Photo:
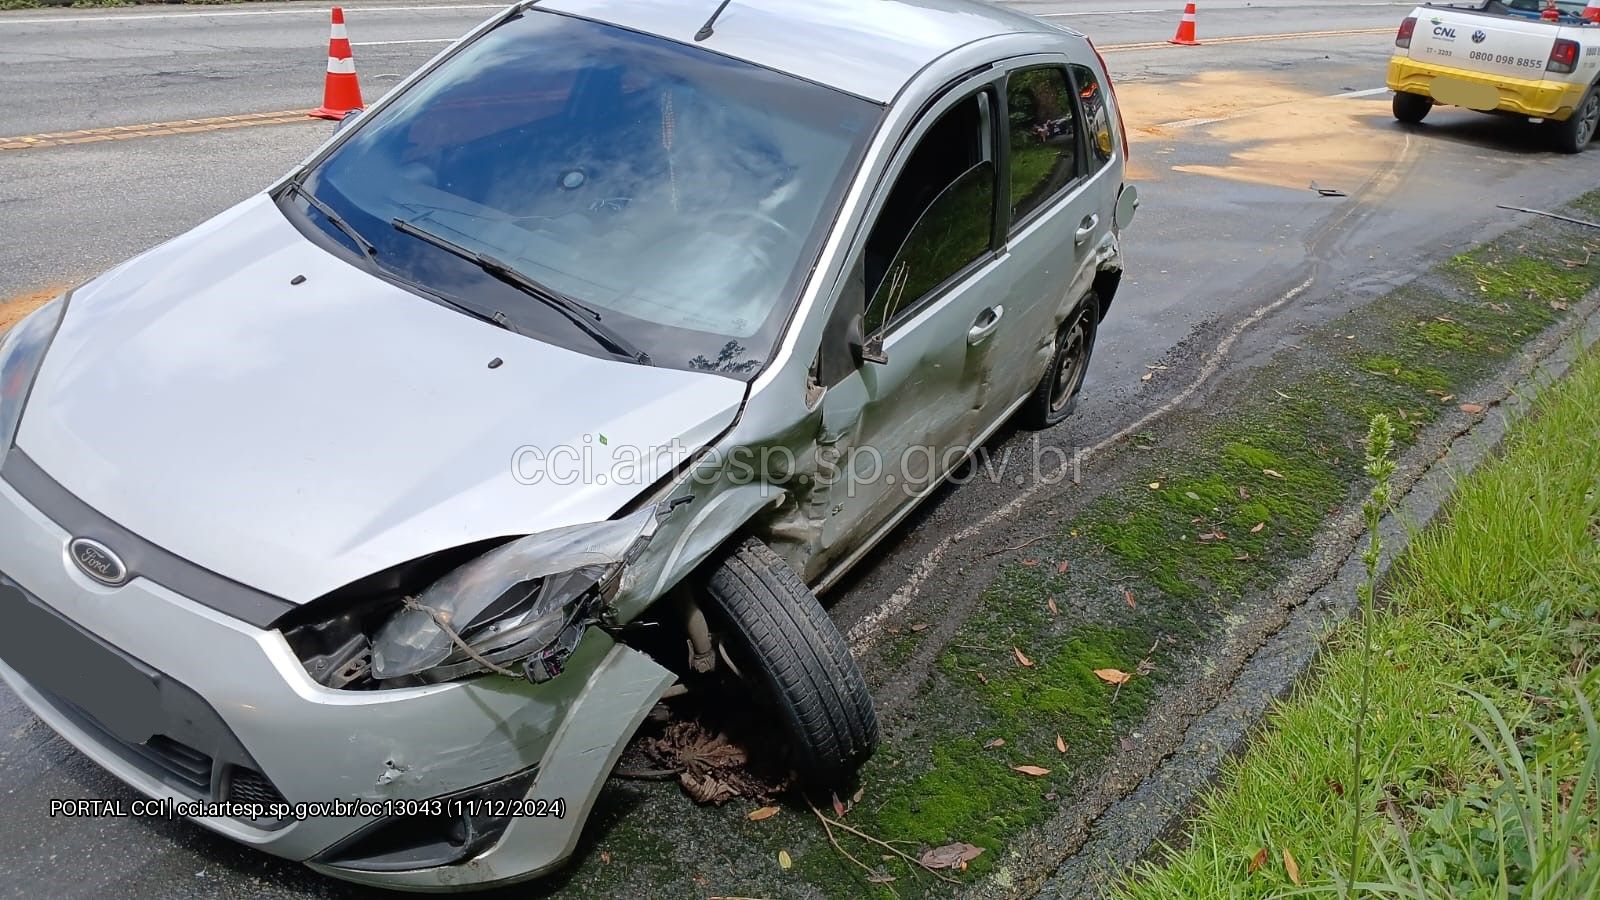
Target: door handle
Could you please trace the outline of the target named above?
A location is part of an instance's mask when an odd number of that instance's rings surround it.
[[[976,345],[980,343],[996,330],[1005,310],[1000,304],[986,309],[981,312],[968,332],[967,341],[969,345]]]
[[[1093,214],[1084,218],[1075,233],[1075,244],[1081,245],[1091,237],[1098,224],[1098,214]]]

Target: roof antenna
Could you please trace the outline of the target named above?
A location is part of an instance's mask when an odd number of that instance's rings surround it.
[[[730,0],[723,0],[704,24],[694,36],[694,41],[699,42],[703,41],[713,35],[713,25],[717,19],[729,4]]]

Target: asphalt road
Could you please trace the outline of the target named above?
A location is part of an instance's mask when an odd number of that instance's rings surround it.
[[[1342,313],[1334,288],[1375,291],[1505,219],[1496,202],[1541,208],[1600,181],[1600,150],[1574,159],[1545,152],[1530,129],[1471,114],[1438,110],[1423,129],[1403,130],[1390,119],[1381,76],[1391,40],[1384,33],[1120,51],[1115,46],[1170,38],[1181,6],[1171,0],[1016,3],[1085,31],[1106,49],[1133,135],[1133,171],[1146,201],[1128,237],[1129,277],[1101,334],[1084,403],[1075,419],[1043,437],[1067,449],[1094,447],[1131,428],[1221,364],[1236,365],[1293,340],[1298,326]],[[202,9],[163,6],[92,12],[61,10],[0,14],[0,135],[9,136],[309,107],[318,101],[328,28],[324,6],[285,4]],[[188,228],[262,187],[315,147],[330,131],[326,122],[306,122],[0,153],[0,297],[70,284]],[[6,814],[0,836],[0,896],[347,896],[351,889],[239,847],[179,821],[49,818],[50,798],[131,796],[0,691],[0,785]],[[1034,487],[978,482],[944,493],[879,553],[876,561],[830,598],[836,617],[857,645],[868,643],[887,612],[940,588],[940,562],[954,541],[996,541],[1008,531],[1007,505]],[[490,13],[492,6],[347,3],[358,68],[370,98]],[[1210,2],[1200,13],[1200,37],[1390,28],[1403,16],[1403,6],[1278,0],[1266,3]],[[1211,352],[1241,323],[1249,326],[1224,360]],[[1325,198],[1309,188],[1313,182],[1349,195]]]

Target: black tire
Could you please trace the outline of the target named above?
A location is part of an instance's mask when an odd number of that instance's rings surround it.
[[[1411,124],[1419,123],[1423,120],[1434,105],[1434,101],[1429,97],[1418,94],[1403,92],[1396,92],[1393,98],[1392,107],[1394,118],[1401,122]]]
[[[709,601],[707,612],[741,674],[769,701],[788,737],[795,769],[807,786],[827,789],[848,785],[858,769],[878,746],[878,724],[866,683],[842,635],[796,572],[765,543],[750,537],[735,545],[709,572],[704,588]]]
[[[1555,149],[1564,153],[1575,154],[1583,151],[1595,134],[1597,123],[1600,123],[1600,92],[1591,87],[1567,120],[1549,123]]]
[[[1096,294],[1090,293],[1084,297],[1066,319],[1056,335],[1055,350],[1048,369],[1019,412],[1019,421],[1025,427],[1038,430],[1058,425],[1074,412],[1092,354],[1098,324],[1099,302]]]

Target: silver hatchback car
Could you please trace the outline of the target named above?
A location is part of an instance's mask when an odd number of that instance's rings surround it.
[[[1125,140],[1105,67],[1084,35],[973,0],[545,0],[512,6],[439,55],[267,191],[70,292],[17,325],[0,343],[0,674],[23,701],[72,744],[170,813],[342,879],[429,891],[513,881],[549,870],[572,854],[588,811],[630,737],[661,698],[729,677],[786,737],[794,770],[818,787],[847,781],[879,739],[871,701],[851,653],[816,598],[1007,420],[1048,427],[1069,415],[1122,268],[1118,241],[1138,202],[1124,179]]]

